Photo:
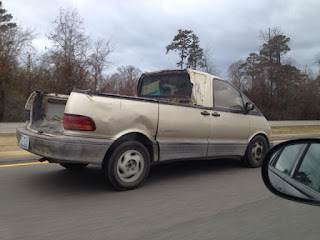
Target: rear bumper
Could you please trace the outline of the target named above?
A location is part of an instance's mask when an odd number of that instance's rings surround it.
[[[60,135],[61,136],[48,136],[34,133],[24,128],[18,128],[16,132],[16,136],[19,143],[21,135],[25,135],[29,137],[29,148],[27,151],[46,158],[51,162],[66,162],[83,163],[101,165],[103,161],[105,155],[107,151],[113,142],[113,140],[92,138],[76,137]]]

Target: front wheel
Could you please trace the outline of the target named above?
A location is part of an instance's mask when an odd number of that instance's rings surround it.
[[[140,186],[144,182],[148,175],[150,168],[150,156],[148,151],[144,145],[136,141],[129,141],[121,144],[116,149],[112,154],[108,162],[104,163],[104,167],[107,171],[106,172],[111,183],[116,189],[121,190],[128,190],[136,188]]]
[[[268,144],[266,138],[260,135],[258,135],[253,138],[247,148],[245,157],[243,159],[243,163],[248,167],[254,168],[259,167],[261,166],[264,158],[269,149]]]

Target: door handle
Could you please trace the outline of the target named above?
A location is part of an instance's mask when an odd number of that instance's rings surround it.
[[[213,112],[215,113],[210,114],[215,117],[219,117],[221,115],[217,112]]]
[[[210,113],[206,111],[202,111],[201,114],[205,116],[211,115],[210,114]]]

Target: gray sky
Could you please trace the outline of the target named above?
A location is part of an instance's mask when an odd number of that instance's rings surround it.
[[[58,14],[60,7],[68,7],[75,8],[84,20],[86,30],[93,39],[100,37],[111,38],[115,47],[114,52],[111,57],[119,65],[133,65],[144,71],[151,71],[168,68],[176,68],[177,54],[173,53],[166,55],[165,46],[169,44],[179,29],[185,29],[192,30],[199,36],[201,47],[212,47],[215,64],[221,72],[221,76],[227,78],[227,67],[233,62],[247,57],[250,52],[256,51],[261,43],[259,36],[259,30],[267,31],[269,27],[278,27],[291,39],[290,46],[292,50],[287,56],[295,59],[298,67],[308,65],[316,70],[314,63],[316,53],[320,52],[320,37],[319,24],[320,0],[244,0],[240,1],[202,0],[191,1],[183,0],[145,1],[125,0],[2,0],[5,9],[14,15],[16,21],[25,27],[35,28],[36,38],[33,45],[42,50],[47,43],[46,34],[50,31],[52,22]]]

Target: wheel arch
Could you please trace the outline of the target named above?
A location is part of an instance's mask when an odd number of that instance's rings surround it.
[[[103,162],[103,166],[108,162],[112,154],[118,146],[119,146],[123,143],[129,141],[135,141],[139,142],[145,146],[149,152],[151,163],[158,160],[158,145],[156,141],[152,141],[145,135],[139,132],[130,132],[132,133],[127,133],[118,138],[117,140],[113,142],[107,151],[104,157]]]
[[[262,132],[258,132],[256,133],[255,133],[250,137],[248,141],[248,145],[247,148],[248,148],[250,143],[254,137],[259,136],[263,136],[267,142],[268,146],[269,149],[270,147],[269,139],[266,133]]]

